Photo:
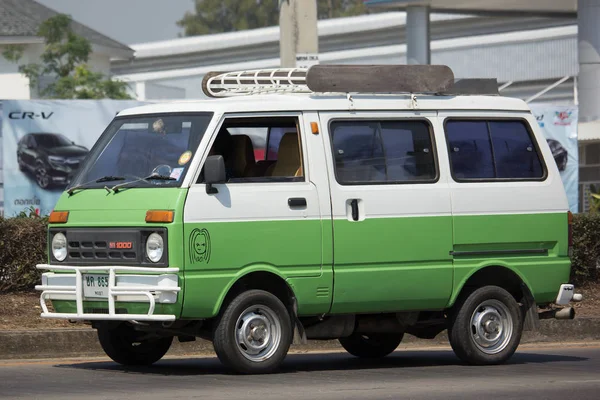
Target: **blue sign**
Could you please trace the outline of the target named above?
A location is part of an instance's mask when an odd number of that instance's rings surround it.
[[[530,107],[536,118],[550,147],[559,170],[560,174],[568,199],[570,211],[574,213],[578,212],[578,184],[579,178],[578,141],[577,137],[578,111],[577,107],[566,107],[547,105],[531,105]]]
[[[9,100],[2,103],[2,141],[4,184],[4,217],[12,217],[23,211],[33,210],[42,216],[51,212],[62,192],[78,170],[82,160],[117,113],[125,109],[145,104],[138,101],[104,100]]]

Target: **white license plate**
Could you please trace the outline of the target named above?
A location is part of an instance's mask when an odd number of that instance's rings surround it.
[[[83,293],[84,297],[89,298],[108,298],[108,275],[82,274],[83,282]]]

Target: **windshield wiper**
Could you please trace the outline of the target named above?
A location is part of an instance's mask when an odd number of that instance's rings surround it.
[[[100,178],[95,181],[97,183],[115,181],[121,181],[126,179],[125,177],[117,176],[105,176]]]
[[[82,189],[87,189],[88,187],[87,186],[91,183],[100,183],[105,182],[116,181],[125,180],[126,178],[118,176],[105,176],[92,181],[88,182],[78,185],[72,187],[67,190],[68,195],[72,195],[75,190]]]
[[[178,179],[169,176],[154,174],[144,178],[139,178],[139,179],[115,185],[110,190],[114,192],[117,192],[119,188],[125,187],[131,184],[142,181],[149,182],[147,181],[151,180],[174,181]]]

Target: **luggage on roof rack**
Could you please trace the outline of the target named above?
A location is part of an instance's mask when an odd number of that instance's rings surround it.
[[[448,66],[442,65],[316,65],[308,69],[298,68],[280,68],[225,72],[211,72],[204,77],[202,84],[203,92],[210,97],[226,97],[272,93],[344,93],[389,94],[400,93],[411,94],[454,95],[498,95],[497,79],[465,79],[455,80],[453,72]]]

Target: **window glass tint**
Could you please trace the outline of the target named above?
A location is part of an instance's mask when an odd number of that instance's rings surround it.
[[[435,179],[436,174],[432,148],[428,125],[422,121],[361,121],[334,121],[331,125],[331,131],[337,180],[341,183],[354,184],[374,182],[393,183]]]
[[[296,117],[251,117],[249,118],[231,118],[225,120],[210,150],[208,155],[222,155],[225,163],[227,182],[238,183],[265,182],[299,182],[304,181],[304,168],[302,164],[302,157],[300,135],[297,129],[298,122]],[[198,179],[198,183],[204,182],[203,170]]]
[[[528,131],[521,121],[495,121],[490,123],[490,129],[496,162],[497,178],[535,178],[543,176],[543,169],[535,148]]]
[[[190,166],[190,159],[194,155],[212,117],[212,113],[198,113],[193,115],[134,116],[117,118],[112,122],[94,147],[82,171],[71,185],[85,184],[91,187],[103,187],[103,183],[93,181],[105,176],[123,176],[129,183],[129,187],[157,187],[180,186]],[[161,175],[169,176],[172,180],[141,179],[159,171]]]
[[[446,125],[446,131],[449,144],[452,169],[454,176],[459,179],[494,178],[495,174],[491,146],[487,129],[487,125],[486,121],[449,121]]]
[[[277,156],[280,143],[282,138],[285,133],[295,131],[295,129],[287,128],[276,127],[272,127],[269,132],[268,143],[268,151],[266,155],[266,160],[277,160]]]
[[[59,134],[49,134],[43,133],[45,134],[34,134],[35,140],[38,146],[45,148],[67,147],[73,145],[70,141],[63,136]]]
[[[544,175],[543,167],[535,146],[524,122],[507,120],[497,121],[488,121],[484,120],[470,121],[451,120],[446,123],[446,131],[453,174],[456,179],[523,179],[540,178]]]

